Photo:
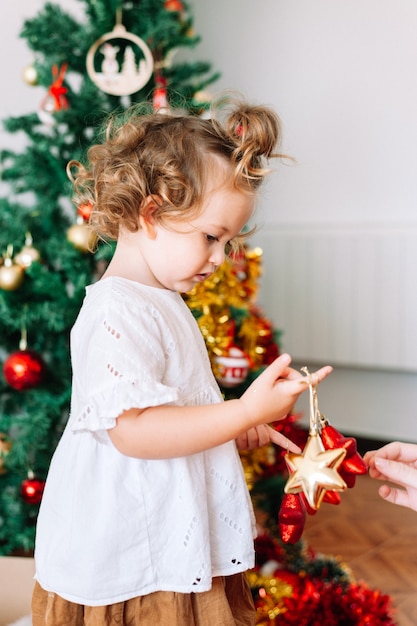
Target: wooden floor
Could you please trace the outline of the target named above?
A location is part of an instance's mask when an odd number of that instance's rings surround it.
[[[349,489],[342,494],[342,502],[338,505],[322,504],[316,515],[308,517],[303,536],[315,551],[326,555],[340,556],[343,562],[349,566],[356,580],[391,596],[395,610],[394,616],[398,626],[417,626],[417,512],[390,504],[381,499],[377,492],[379,484],[367,476],[358,476],[354,489]]]

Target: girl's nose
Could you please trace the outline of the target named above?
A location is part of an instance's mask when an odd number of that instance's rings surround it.
[[[220,266],[224,262],[225,258],[225,251],[224,246],[219,243],[213,250],[209,260],[212,264],[216,266],[216,268]]]

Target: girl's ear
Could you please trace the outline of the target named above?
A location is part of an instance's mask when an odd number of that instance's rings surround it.
[[[140,228],[144,230],[148,236],[153,240],[156,236],[156,230],[157,222],[154,216],[155,212],[158,208],[158,198],[149,195],[145,199],[141,207],[140,211],[139,220],[139,224]]]

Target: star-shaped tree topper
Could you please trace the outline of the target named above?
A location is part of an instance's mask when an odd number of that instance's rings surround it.
[[[346,490],[347,485],[336,470],[344,460],[347,450],[340,448],[326,450],[317,431],[311,432],[302,454],[286,453],[285,458],[290,474],[284,490],[286,494],[303,493],[310,507],[315,510],[319,508],[327,490],[340,491]]]

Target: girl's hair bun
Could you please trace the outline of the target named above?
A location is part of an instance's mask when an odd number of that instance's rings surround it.
[[[235,182],[244,181],[250,188],[255,188],[260,185],[265,177],[269,172],[266,161],[273,157],[286,157],[277,151],[281,140],[281,125],[280,118],[274,110],[266,106],[260,105],[251,105],[239,97],[226,95],[218,100],[214,107],[214,117],[222,126],[233,148],[232,158],[235,165]]]
[[[281,138],[281,126],[279,118],[275,112],[267,107],[261,106],[241,106],[231,112],[230,116],[226,122],[226,128],[228,133],[234,138],[234,143],[243,153],[248,149],[252,149],[254,154],[268,158],[274,156],[274,151]]]

